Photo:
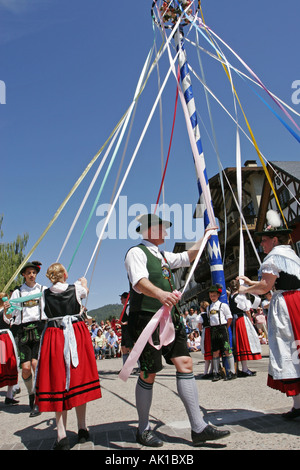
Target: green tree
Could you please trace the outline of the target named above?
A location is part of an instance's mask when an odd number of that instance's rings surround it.
[[[17,235],[16,240],[8,243],[4,243],[0,242],[0,290],[2,291],[24,259],[25,257],[24,251],[28,242],[29,234]],[[18,285],[23,284],[23,277],[19,274],[8,289],[14,289]],[[2,225],[3,221],[3,215],[0,215],[0,241],[3,237]]]

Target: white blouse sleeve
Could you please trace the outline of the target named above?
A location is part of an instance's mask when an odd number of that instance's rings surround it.
[[[261,271],[262,273],[271,274],[277,277],[279,277],[280,270],[279,269],[274,263],[271,257],[266,263],[262,263],[261,267]]]

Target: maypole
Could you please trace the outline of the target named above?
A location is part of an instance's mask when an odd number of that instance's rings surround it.
[[[177,28],[174,36],[178,54],[178,60],[184,97],[187,107],[196,142],[198,154],[194,160],[197,178],[197,183],[200,201],[202,200],[203,193],[206,192],[206,201],[209,201],[209,207],[206,206],[204,212],[204,223],[205,229],[214,219],[213,207],[207,173],[197,116],[196,106],[188,66],[187,55],[184,46],[184,40],[183,27],[190,23],[187,19],[187,15],[195,14],[197,9],[192,7],[193,3],[191,0],[169,0],[163,2],[159,9],[164,26],[168,28]],[[213,285],[218,283],[222,285],[222,294],[220,297],[221,302],[227,303],[227,298],[224,271],[218,236],[216,231],[216,234],[211,236],[207,244],[211,275]],[[157,0],[152,3],[152,17],[153,15],[153,7],[159,2]],[[182,21],[178,22],[181,15]],[[203,181],[205,181],[205,187],[203,187]]]

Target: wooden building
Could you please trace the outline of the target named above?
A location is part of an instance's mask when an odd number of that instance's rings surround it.
[[[265,226],[266,214],[267,210],[271,208],[277,210],[277,205],[263,168],[257,165],[256,161],[248,160],[242,168],[242,211],[247,227],[243,226],[245,258],[245,276],[256,279],[259,266],[259,259],[263,259],[263,254],[258,241],[254,235],[255,231],[259,231]],[[235,166],[224,169],[222,186],[219,173],[209,180],[215,216],[219,223],[219,240],[223,261],[224,276],[226,285],[239,274],[240,234],[240,214],[236,204],[237,194],[236,171]],[[300,250],[300,209],[299,205],[300,185],[300,162],[270,162],[267,167],[285,217],[288,225],[294,227],[293,240],[296,251]],[[181,305],[187,307],[192,303],[198,303],[202,300],[208,300],[208,291],[211,284],[211,276],[208,255],[204,253],[199,262],[192,279],[182,298]],[[174,273],[177,289],[181,289],[185,283],[189,268],[181,268]],[[173,252],[179,252],[188,248],[185,243],[176,243]],[[223,185],[224,195],[221,189]]]

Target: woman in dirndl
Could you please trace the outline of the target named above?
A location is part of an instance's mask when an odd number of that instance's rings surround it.
[[[264,231],[257,233],[261,238],[261,245],[267,255],[263,261],[260,269],[258,281],[251,281],[247,278],[242,278],[249,286],[241,285],[238,292],[262,295],[275,288],[270,304],[268,315],[268,325],[269,347],[270,351],[269,362],[268,386],[293,398],[293,408],[288,412],[283,414],[284,419],[293,419],[300,416],[300,364],[298,347],[300,340],[300,259],[290,245],[290,234],[292,230],[281,227],[280,219],[277,213],[270,210],[267,214],[268,226]]]
[[[255,376],[257,372],[251,371],[248,367],[248,361],[260,360],[262,358],[261,353],[261,346],[258,335],[250,319],[250,310],[252,306],[252,302],[245,295],[239,294],[239,290],[240,284],[238,280],[232,280],[229,285],[231,293],[229,297],[229,305],[233,318],[233,349],[235,358],[237,365],[241,364],[242,370],[237,369],[238,377],[244,377]],[[259,297],[254,298],[258,305],[261,301]]]
[[[208,311],[209,303],[206,301],[201,301],[200,304],[199,327],[201,334],[201,351],[204,356],[204,362],[205,360],[204,368],[204,372],[201,378],[205,380],[206,379],[212,379],[212,361],[213,357],[211,345],[210,324],[209,325]]]
[[[44,292],[45,306],[45,312],[48,319],[41,341],[35,387],[36,391],[36,403],[41,411],[54,411],[56,415],[57,437],[53,450],[68,450],[70,447],[66,432],[67,411],[75,407],[78,424],[78,442],[84,442],[90,437],[86,425],[86,406],[87,402],[100,398],[101,392],[98,372],[91,339],[89,331],[85,323],[82,313],[81,299],[86,298],[88,291],[86,278],[82,278],[71,286],[66,282],[68,275],[64,266],[59,263],[54,263],[48,269],[46,274],[53,285]]]

